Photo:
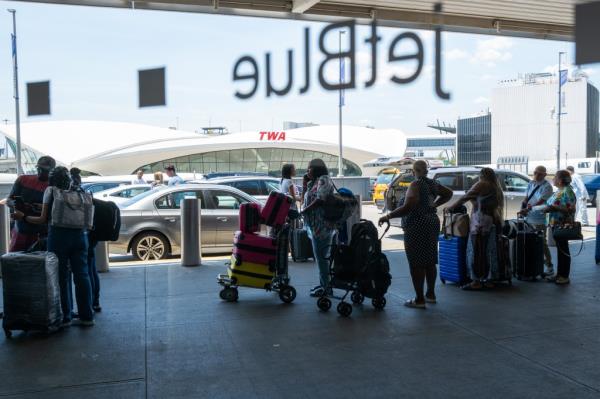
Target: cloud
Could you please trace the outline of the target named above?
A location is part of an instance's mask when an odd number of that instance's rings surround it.
[[[494,38],[483,40],[478,40],[476,50],[470,60],[474,64],[484,65],[488,67],[495,67],[500,62],[505,62],[512,59],[512,53],[508,50],[513,47],[513,42],[511,39],[504,37],[494,37]]]
[[[465,51],[458,48],[454,48],[450,50],[444,51],[444,55],[447,60],[459,60],[467,58],[469,55],[469,53]]]
[[[477,98],[474,101],[475,104],[480,104],[489,103],[490,101],[490,99],[486,97],[481,96]]]
[[[493,75],[489,74],[482,74],[484,75],[480,76],[480,79],[484,81],[487,81],[496,79],[497,78]]]

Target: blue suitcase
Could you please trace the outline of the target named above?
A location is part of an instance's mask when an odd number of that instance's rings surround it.
[[[467,274],[467,268],[466,264],[467,260],[466,252],[467,244],[467,238],[459,237],[446,237],[443,235],[439,235],[439,275],[442,283],[451,282],[461,284],[466,283],[468,279]]]

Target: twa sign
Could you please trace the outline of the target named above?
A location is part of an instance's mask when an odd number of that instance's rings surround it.
[[[259,132],[260,140],[263,141],[285,141],[286,139],[286,134],[284,131],[280,132],[266,131],[261,131],[263,132]]]

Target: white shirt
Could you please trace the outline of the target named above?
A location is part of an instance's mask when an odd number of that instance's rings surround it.
[[[577,199],[580,200],[585,200],[589,199],[589,195],[587,191],[584,183],[580,175],[576,173],[572,174],[572,181],[571,186],[574,192]]]
[[[289,196],[290,194],[290,187],[293,186],[293,181],[290,179],[283,179],[280,185],[280,192]],[[297,210],[297,206],[295,200],[292,204],[291,209]]]
[[[146,181],[142,178],[136,178],[131,181],[132,186],[133,185],[142,184],[146,184]]]

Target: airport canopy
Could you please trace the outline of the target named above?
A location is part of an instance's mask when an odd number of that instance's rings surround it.
[[[222,14],[322,21],[329,21],[352,18],[366,24],[375,17],[381,25],[426,29],[431,29],[440,24],[445,30],[470,33],[479,33],[564,40],[574,40],[574,29],[575,21],[574,12],[575,4],[585,2],[586,0],[392,0],[154,0],[150,1],[140,0],[21,0],[46,3],[160,10]],[[442,3],[442,13],[433,10],[436,3]]]

